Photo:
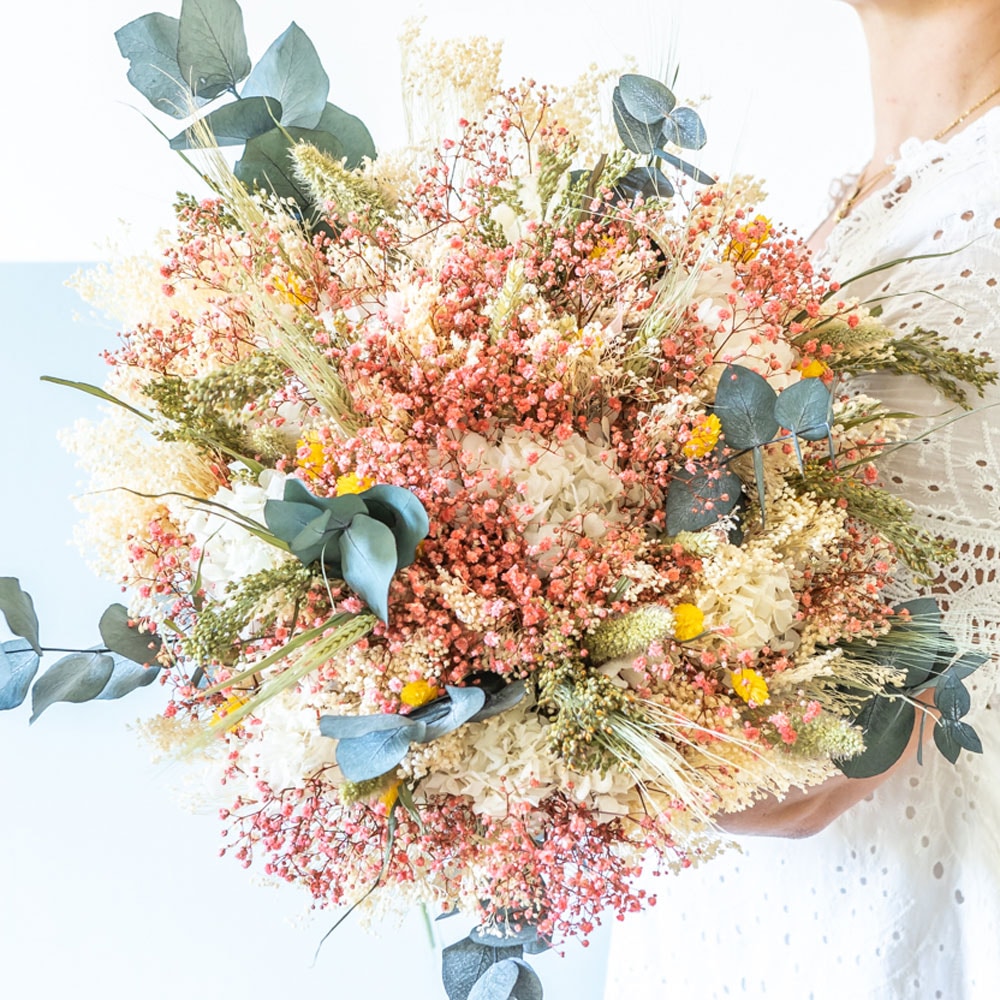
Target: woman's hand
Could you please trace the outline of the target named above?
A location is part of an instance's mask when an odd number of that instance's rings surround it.
[[[926,742],[933,729],[932,691],[928,691],[919,696],[918,716],[912,735],[900,759],[885,772],[870,778],[849,778],[841,774],[834,775],[822,784],[806,789],[791,789],[781,800],[771,795],[740,812],[718,814],[716,820],[721,829],[731,834],[802,838],[814,835],[858,802],[871,796],[880,785],[915,756],[922,737]],[[929,713],[931,717],[921,725],[920,711]]]

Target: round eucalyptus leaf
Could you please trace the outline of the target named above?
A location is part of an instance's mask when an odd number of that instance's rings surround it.
[[[658,121],[650,125],[631,115],[627,110],[620,87],[616,87],[612,99],[612,107],[613,117],[620,137],[626,148],[637,153],[647,155],[651,154],[658,144],[662,122]]]
[[[940,752],[951,763],[955,765],[963,747],[957,738],[956,728],[959,723],[952,720],[943,718],[934,725],[933,735],[935,744]]]
[[[480,722],[502,713],[517,704],[525,697],[527,690],[525,681],[519,680],[504,685],[499,691],[493,692],[487,691],[484,706],[468,721],[473,722]]]
[[[779,394],[774,405],[774,416],[780,426],[785,428],[798,437],[811,441],[820,440],[829,435],[832,406],[832,398],[830,392],[820,379],[809,378],[790,385]]]
[[[378,520],[364,514],[360,514],[354,517],[349,527],[338,538],[342,579],[367,604],[380,620],[388,622],[388,590],[397,565],[396,543],[392,531]]]
[[[296,534],[290,543],[291,552],[305,565],[309,565],[320,559],[329,539],[337,530],[330,527],[332,516],[331,510],[322,510]]]
[[[340,159],[345,155],[342,143],[334,136],[317,130],[294,127],[273,129],[248,141],[244,154],[234,167],[234,172],[238,179],[250,189],[259,188],[272,191],[277,197],[293,199],[302,211],[309,211],[311,204],[308,193],[295,177],[289,152],[291,145],[300,141],[307,141],[334,159]]]
[[[335,739],[344,739],[357,738],[372,733],[414,728],[414,720],[409,716],[381,713],[359,716],[347,715],[343,716],[331,715],[320,716],[319,728],[322,735]]]
[[[251,70],[241,8],[235,0],[182,0],[178,29],[176,56],[181,78],[197,96],[212,99],[235,87]]]
[[[390,772],[404,759],[413,739],[421,734],[424,727],[420,722],[410,726],[369,733],[355,738],[338,740],[335,754],[337,762],[346,779],[354,782],[365,781]]]
[[[541,983],[536,973],[526,962],[518,958],[508,958],[490,967],[474,985],[469,994],[468,1000],[543,1000],[543,993]]]
[[[177,60],[179,19],[159,13],[150,13],[131,21],[115,32],[115,38],[122,56],[129,60],[128,81],[158,110],[179,119],[188,117],[193,108],[205,103],[205,99],[196,97],[187,86]]]
[[[112,653],[113,671],[108,681],[95,700],[115,700],[121,698],[135,690],[149,685],[155,680],[162,668],[157,664],[145,666],[128,658]]]
[[[421,502],[412,491],[401,487],[385,484],[372,487],[357,496],[364,503],[370,515],[388,526],[392,532],[396,542],[397,556],[397,570],[411,565],[416,557],[417,546],[427,537],[430,527],[427,511]]]
[[[627,113],[633,118],[646,125],[650,125],[662,121],[675,108],[676,100],[671,90],[659,80],[639,74],[627,74],[622,76],[616,89],[620,93],[622,102]]]
[[[935,706],[945,719],[956,721],[968,714],[971,708],[971,696],[961,680],[954,674],[949,673],[944,675],[935,688],[934,697]]]
[[[697,531],[714,524],[735,509],[741,498],[743,490],[742,481],[726,467],[712,462],[697,464],[694,474],[683,468],[674,471],[668,490],[666,503],[667,531],[671,536],[684,531]]]
[[[346,159],[345,166],[348,170],[355,170],[364,159],[373,160],[378,156],[371,134],[361,119],[345,111],[332,103],[327,103],[315,128],[336,137],[342,145]]]
[[[704,147],[707,141],[707,134],[699,115],[693,109],[686,107],[681,107],[676,109],[667,116],[663,124],[662,131],[663,140],[684,149],[699,150]]]
[[[21,588],[18,579],[11,577],[0,577],[0,609],[3,613],[10,631],[15,635],[27,640],[33,649],[38,653],[42,652],[39,642],[39,625],[31,596]]]
[[[714,411],[721,423],[726,444],[733,448],[746,449],[757,447],[772,441],[780,428],[774,415],[777,395],[764,378],[750,368],[729,364],[725,368],[718,384],[714,405]]]
[[[467,1000],[474,985],[493,964],[511,958],[520,958],[523,952],[522,947],[500,948],[488,947],[476,943],[467,937],[443,949],[442,956],[442,976],[443,984],[449,1000]]]
[[[282,105],[278,100],[268,97],[252,97],[226,104],[197,119],[214,139],[217,146],[239,145],[254,137],[275,127],[282,115]],[[181,150],[201,147],[201,138],[190,124],[185,130],[170,140],[170,149]]]
[[[113,604],[106,609],[99,622],[99,631],[104,644],[114,653],[139,665],[153,664],[162,646],[162,639],[154,633],[140,631],[137,626],[131,624],[127,609],[121,604]],[[157,672],[153,671],[152,676]]]
[[[280,120],[283,125],[310,128],[316,128],[325,107],[329,88],[329,80],[314,46],[306,33],[293,21],[285,31],[274,40],[252,70],[242,90],[243,98],[254,96],[278,98],[284,111]]]
[[[876,696],[861,710],[854,724],[862,729],[866,748],[861,754],[850,759],[840,761],[836,764],[844,774],[853,778],[867,778],[883,773],[900,758],[911,736],[915,720],[915,707],[901,698],[890,699],[882,696]]]
[[[15,708],[22,704],[37,672],[40,661],[39,654],[34,651],[26,640],[18,639],[3,643],[0,647],[0,710],[7,710]]]
[[[658,168],[650,166],[635,167],[619,179],[612,190],[613,200],[632,202],[641,197],[645,200],[656,198],[671,198],[674,193],[674,187]]]
[[[29,721],[33,723],[48,707],[57,702],[68,702],[79,703],[92,700],[100,694],[111,677],[115,664],[111,656],[96,652],[82,652],[63,657],[45,672],[35,683],[32,689],[32,715]]]
[[[485,706],[486,694],[482,689],[475,687],[461,687],[447,686],[447,711],[443,716],[427,723],[425,734],[416,741],[421,742],[429,742],[453,731],[472,719]],[[417,709],[410,717],[416,718],[421,709]]]

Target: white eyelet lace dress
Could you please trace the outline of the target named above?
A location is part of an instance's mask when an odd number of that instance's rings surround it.
[[[731,852],[695,870],[651,881],[659,904],[615,927],[605,1000],[695,999],[736,996],[852,1000],[860,998],[931,998],[989,1000],[1000,995],[1000,717],[987,703],[1000,686],[995,661],[970,678],[975,707],[969,718],[984,742],[984,755],[963,754],[954,768],[929,744],[921,766],[914,761],[816,837],[803,840],[742,838],[743,853]],[[844,294],[881,298],[886,323],[901,330],[919,327],[944,333],[958,346],[1000,352],[1000,108],[995,108],[944,143],[907,141],[890,184],[864,201],[833,231],[823,260],[843,279],[895,258],[956,251],[949,256],[913,261],[851,285]],[[921,522],[959,541],[957,559],[942,573],[952,630],[994,643],[1000,618],[1000,405],[999,389],[991,386],[975,413],[930,434],[925,443],[900,450],[882,465],[887,484],[914,502]],[[956,409],[918,378],[869,378],[865,389],[882,397],[891,409],[926,414],[925,427],[940,424]]]

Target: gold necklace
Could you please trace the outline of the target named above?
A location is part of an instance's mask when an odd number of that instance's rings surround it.
[[[862,172],[852,192],[843,200],[836,213],[836,221],[841,221],[850,213],[856,203],[863,194],[871,190],[883,178],[891,174],[895,169],[895,164],[891,163],[866,180],[867,167]],[[994,97],[1000,94],[1000,85],[998,85],[932,137],[932,141],[940,140],[957,127],[976,111]]]

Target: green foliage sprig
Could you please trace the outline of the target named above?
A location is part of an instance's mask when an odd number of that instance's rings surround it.
[[[31,724],[50,706],[58,702],[83,702],[93,700],[114,700],[151,683],[159,673],[160,666],[156,661],[163,644],[156,634],[142,632],[129,618],[126,607],[119,604],[111,605],[101,617],[98,628],[104,645],[82,650],[68,650],[43,647],[40,643],[39,624],[32,598],[14,577],[0,577],[0,608],[10,630],[17,638],[0,644],[0,710],[14,709],[21,705],[30,691],[32,698]],[[68,652],[35,680],[42,656],[48,652]]]
[[[306,217],[318,208],[294,174],[288,152],[295,143],[306,141],[352,170],[377,153],[364,122],[328,101],[329,79],[310,39],[294,21],[273,41],[255,67],[250,59],[240,6],[235,0],[183,0],[179,18],[157,13],[146,14],[120,28],[115,35],[121,54],[129,60],[128,80],[158,110],[178,119],[191,119],[184,130],[170,140],[171,148],[181,151],[210,144],[222,146],[246,146],[233,172],[250,189],[260,188],[294,200]],[[223,97],[231,100],[202,110]]]
[[[853,721],[864,733],[866,748],[860,755],[835,763],[849,777],[862,778],[884,773],[901,757],[912,735],[919,705],[916,696],[930,689],[939,716],[934,726],[933,737],[938,750],[952,763],[956,762],[962,750],[981,754],[982,743],[973,727],[962,720],[971,708],[971,697],[963,681],[989,658],[987,653],[974,651],[959,652],[954,641],[943,628],[940,608],[932,598],[919,598],[895,608],[903,619],[886,634],[873,641],[857,640],[839,645],[847,655],[889,668],[903,676],[902,684],[887,684],[884,690],[867,700]],[[920,721],[921,732],[926,718],[925,709]]]
[[[905,335],[893,337],[884,348],[853,356],[844,370],[848,372],[861,372],[871,370],[882,370],[900,374],[916,375],[941,392],[945,397],[967,409],[971,408],[966,387],[972,387],[981,398],[986,386],[995,384],[1000,376],[985,352],[965,351],[948,345],[947,340],[937,332],[918,328]]]
[[[954,546],[914,523],[912,507],[903,499],[884,490],[864,483],[827,465],[812,462],[806,464],[799,487],[821,499],[831,499],[844,502],[850,515],[865,523],[894,546],[898,555],[921,581],[930,581],[936,574],[936,566],[949,561]]]
[[[170,427],[157,429],[156,435],[165,441],[189,441],[204,447],[208,441],[230,454],[255,455],[272,462],[284,453],[283,442],[270,440],[265,432],[256,433],[246,428],[245,412],[248,407],[259,409],[266,407],[285,384],[287,370],[283,362],[274,355],[263,351],[258,351],[247,358],[194,379],[169,376],[155,380],[143,387],[143,393],[155,402],[160,414],[170,422]]]

